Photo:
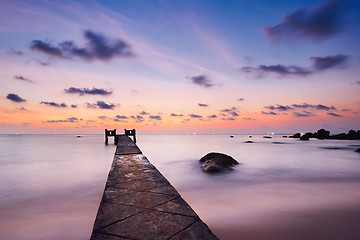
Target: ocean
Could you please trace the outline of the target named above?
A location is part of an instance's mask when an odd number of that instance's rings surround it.
[[[255,134],[249,139],[249,135],[235,135],[233,139],[226,135],[137,135],[137,144],[147,158],[154,164],[220,239],[360,239],[360,154],[354,151],[360,147],[360,141],[336,140],[319,140],[301,141],[275,135],[270,139]],[[115,148],[114,144],[104,145],[104,135],[83,135],[79,138],[75,135],[0,135],[0,239],[22,240],[73,239],[89,239],[94,221],[114,154]],[[224,174],[204,174],[197,160],[209,152],[221,152],[230,155],[241,163],[234,170]],[[253,143],[244,143],[252,139]]]

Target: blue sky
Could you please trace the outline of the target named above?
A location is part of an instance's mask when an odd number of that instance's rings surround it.
[[[360,20],[360,3],[356,1],[262,1],[258,0],[226,1],[132,1],[1,1],[0,20],[0,133],[41,133],[102,132],[102,128],[136,128],[145,133],[161,132],[166,133],[251,133],[311,131],[324,127],[336,132],[359,128],[360,53],[359,49],[360,35],[357,24]]]

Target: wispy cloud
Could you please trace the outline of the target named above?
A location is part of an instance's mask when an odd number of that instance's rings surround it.
[[[230,114],[232,117],[236,117],[239,116],[238,112],[236,111],[238,111],[236,107],[230,107],[232,108],[228,108],[220,110],[219,111],[223,113],[227,113],[223,116],[226,116],[226,114]]]
[[[194,118],[202,118],[202,116],[201,115],[193,114],[189,114],[189,117]]]
[[[332,106],[328,106],[323,104],[315,104],[301,103],[303,104],[299,104],[283,105],[279,104],[267,106],[263,107],[272,111],[261,111],[262,114],[267,115],[273,115],[275,116],[281,114],[286,114],[286,115],[290,112],[294,117],[299,118],[303,118],[316,116],[316,112],[319,111],[337,111],[336,107]],[[334,117],[342,117],[342,115],[332,112],[327,112],[327,115]]]
[[[103,101],[95,101],[97,102],[92,104],[88,103],[87,102],[87,107],[89,108],[104,109],[109,110],[113,110],[116,106],[116,104],[112,103],[107,103]]]
[[[218,117],[217,116],[216,114],[215,114],[211,114],[213,115],[209,115],[207,118],[213,119]]]
[[[261,111],[262,114],[267,115],[279,115],[275,112],[271,111],[265,112],[266,111]]]
[[[98,88],[93,87],[92,89],[88,88],[81,88],[71,87],[67,89],[64,89],[64,92],[68,94],[79,94],[80,96],[87,95],[98,95],[107,96],[112,94],[114,92],[111,90],[109,90]]]
[[[322,4],[313,8],[301,9],[293,12],[285,16],[280,23],[274,26],[269,26],[262,29],[264,34],[268,37],[272,39],[289,40],[287,39],[296,40],[303,38],[319,40],[325,39],[339,32],[343,28],[341,20],[343,9],[342,5],[340,1],[331,0],[325,2]]]
[[[198,106],[201,107],[208,107],[209,105],[208,104],[198,103]]]
[[[289,66],[278,64],[276,65],[260,65],[257,67],[252,67],[248,66],[240,68],[240,71],[246,73],[256,73],[258,78],[260,78],[267,75],[268,74],[272,73],[283,76],[284,75],[290,75],[305,76],[314,73],[309,69],[293,65],[287,65]]]
[[[122,120],[126,119],[130,118],[124,115],[117,115],[113,118],[120,119],[124,119]]]
[[[24,52],[22,51],[11,48],[6,52],[11,55],[22,56],[24,55]]]
[[[244,73],[255,73],[257,78],[261,78],[266,76],[270,74],[274,74],[280,76],[287,76],[291,75],[298,76],[305,76],[316,73],[326,70],[336,68],[344,67],[349,58],[350,57],[346,55],[338,54],[333,56],[317,57],[311,57],[309,58],[312,63],[311,67],[302,67],[294,65],[283,65],[279,64],[275,65],[260,65],[257,67],[253,67],[249,66],[241,67],[239,70]]]
[[[286,111],[291,110],[292,110],[292,107],[288,106],[289,105],[284,105],[276,104],[276,106],[272,105],[266,106],[264,107],[270,110]]]
[[[317,116],[313,113],[308,111],[304,111],[300,112],[293,112],[293,116],[299,118],[308,117]]]
[[[159,120],[157,121],[162,120],[162,117],[159,115],[150,115],[149,118],[155,120]]]
[[[45,122],[52,123],[62,123],[71,122],[69,123],[79,122],[79,119],[75,117],[71,117],[63,120],[48,120]]]
[[[323,110],[335,110],[337,109],[333,106],[328,106],[321,104],[314,105],[312,104],[304,103],[302,104],[292,104],[292,107],[296,108],[307,109],[312,108],[310,109]]]
[[[246,117],[242,119],[245,119],[243,120],[251,121],[255,121],[257,119],[254,118]]]
[[[23,76],[19,75],[15,75],[14,78],[16,80],[24,81],[27,82],[31,83],[35,83],[36,82],[32,80]]]
[[[327,115],[334,117],[342,117],[342,115],[336,113],[330,112],[328,112]]]
[[[99,60],[105,61],[110,60],[116,57],[131,57],[135,56],[129,44],[124,41],[120,39],[110,39],[104,35],[88,30],[84,32],[84,37],[87,41],[87,45],[84,47],[79,47],[72,41],[65,41],[55,45],[52,43],[39,40],[33,40],[30,45],[31,50],[38,51],[53,57],[65,59],[72,59],[76,58],[88,61]]]
[[[191,80],[193,84],[199,85],[206,88],[210,88],[214,86],[216,84],[213,84],[211,80],[205,75],[197,75],[199,76],[186,77]]]
[[[67,105],[64,103],[58,103],[50,101],[51,102],[47,101],[43,101],[39,103],[45,105],[46,105],[59,108],[67,108]]]
[[[173,117],[182,117],[185,115],[181,114],[171,113],[170,116]]]
[[[232,117],[227,117],[229,118],[222,118],[222,120],[227,121],[232,121],[236,120],[236,119]]]
[[[245,99],[241,97],[242,98],[237,99],[237,101],[245,101]]]
[[[11,101],[19,103],[23,102],[27,101],[26,100],[22,98],[18,95],[14,93],[9,93],[6,98]]]
[[[140,123],[144,121],[144,120],[143,116],[139,115],[135,115],[137,116],[131,116],[129,117],[135,120],[135,122],[136,122]]]

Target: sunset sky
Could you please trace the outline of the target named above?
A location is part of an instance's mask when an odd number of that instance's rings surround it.
[[[135,128],[141,133],[216,133],[288,133],[313,131],[324,127],[336,133],[360,128],[360,2],[356,0],[334,1],[312,0],[291,0],[287,1],[271,0],[180,0],[62,1],[0,0],[0,133],[103,133],[105,128],[112,129]]]

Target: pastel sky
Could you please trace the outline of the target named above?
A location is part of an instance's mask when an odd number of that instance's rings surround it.
[[[231,133],[286,133],[314,131],[320,128],[325,128],[337,133],[360,128],[360,2],[356,0],[327,1],[321,0],[210,0],[158,0],[84,1],[0,0],[0,133],[102,133],[105,128],[112,129],[135,128],[141,133]]]

